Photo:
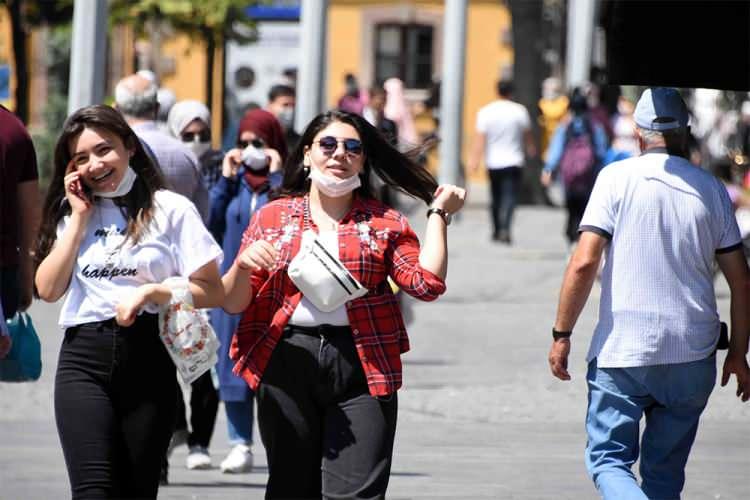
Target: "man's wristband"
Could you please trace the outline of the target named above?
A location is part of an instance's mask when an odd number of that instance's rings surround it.
[[[565,339],[570,338],[572,334],[572,331],[560,331],[556,330],[553,326],[552,333],[552,335],[554,340]]]

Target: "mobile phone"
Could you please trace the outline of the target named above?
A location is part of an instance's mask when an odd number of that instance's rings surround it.
[[[79,179],[76,180],[72,190],[74,194],[82,199],[87,202],[92,202],[93,198],[93,193],[90,187],[88,186]]]

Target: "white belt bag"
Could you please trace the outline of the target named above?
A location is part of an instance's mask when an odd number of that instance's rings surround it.
[[[351,300],[364,296],[369,291],[359,283],[346,268],[337,257],[328,252],[318,239],[316,233],[311,230],[305,230],[302,235],[302,242],[299,252],[290,263],[288,270],[288,274],[291,280],[309,301],[322,312],[332,312]]]

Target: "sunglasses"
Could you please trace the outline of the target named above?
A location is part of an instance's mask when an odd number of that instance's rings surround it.
[[[198,133],[192,132],[186,132],[181,134],[181,138],[183,142],[193,142],[196,136],[198,137],[200,142],[206,142],[210,141],[210,130],[205,130]]]
[[[247,140],[240,140],[237,142],[237,146],[242,149],[247,147],[252,144],[254,148],[262,149],[266,147],[265,143],[261,138],[257,138],[249,141]]]
[[[340,139],[330,136],[325,136],[316,141],[318,144],[322,152],[326,155],[333,155],[337,149],[339,144],[343,142],[344,149],[346,154],[354,156],[360,156],[363,152],[362,142],[357,139],[348,138],[344,139]]]

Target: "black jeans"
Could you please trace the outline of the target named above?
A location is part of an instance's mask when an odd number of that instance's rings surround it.
[[[333,498],[384,499],[389,479],[397,417],[397,398],[395,394],[385,398],[375,398],[369,394],[366,379],[353,340],[350,328],[325,325],[317,328],[287,327],[266,368],[257,396],[259,429],[267,453],[269,476],[266,493],[266,499],[308,499]]]
[[[218,393],[213,384],[210,369],[191,384],[190,402],[191,412],[190,422],[191,428],[187,443],[189,447],[198,446],[208,448],[214,429],[219,402]],[[180,392],[177,399],[176,430],[187,430],[186,410],[184,401]]]
[[[578,230],[584,213],[590,196],[590,191],[577,192],[572,191],[566,193],[566,207],[568,214],[565,233],[570,243],[576,242],[579,238],[579,234]]]
[[[500,169],[489,169],[489,174],[491,186],[491,213],[494,235],[496,236],[503,232],[509,233],[512,221],[514,210],[517,203],[517,198],[521,177],[521,167],[514,166]]]
[[[74,499],[153,498],[157,496],[161,461],[169,443],[175,420],[176,388],[175,367],[159,338],[156,315],[144,314],[129,328],[120,328],[111,320],[67,328],[61,348],[55,384],[55,415]]]

